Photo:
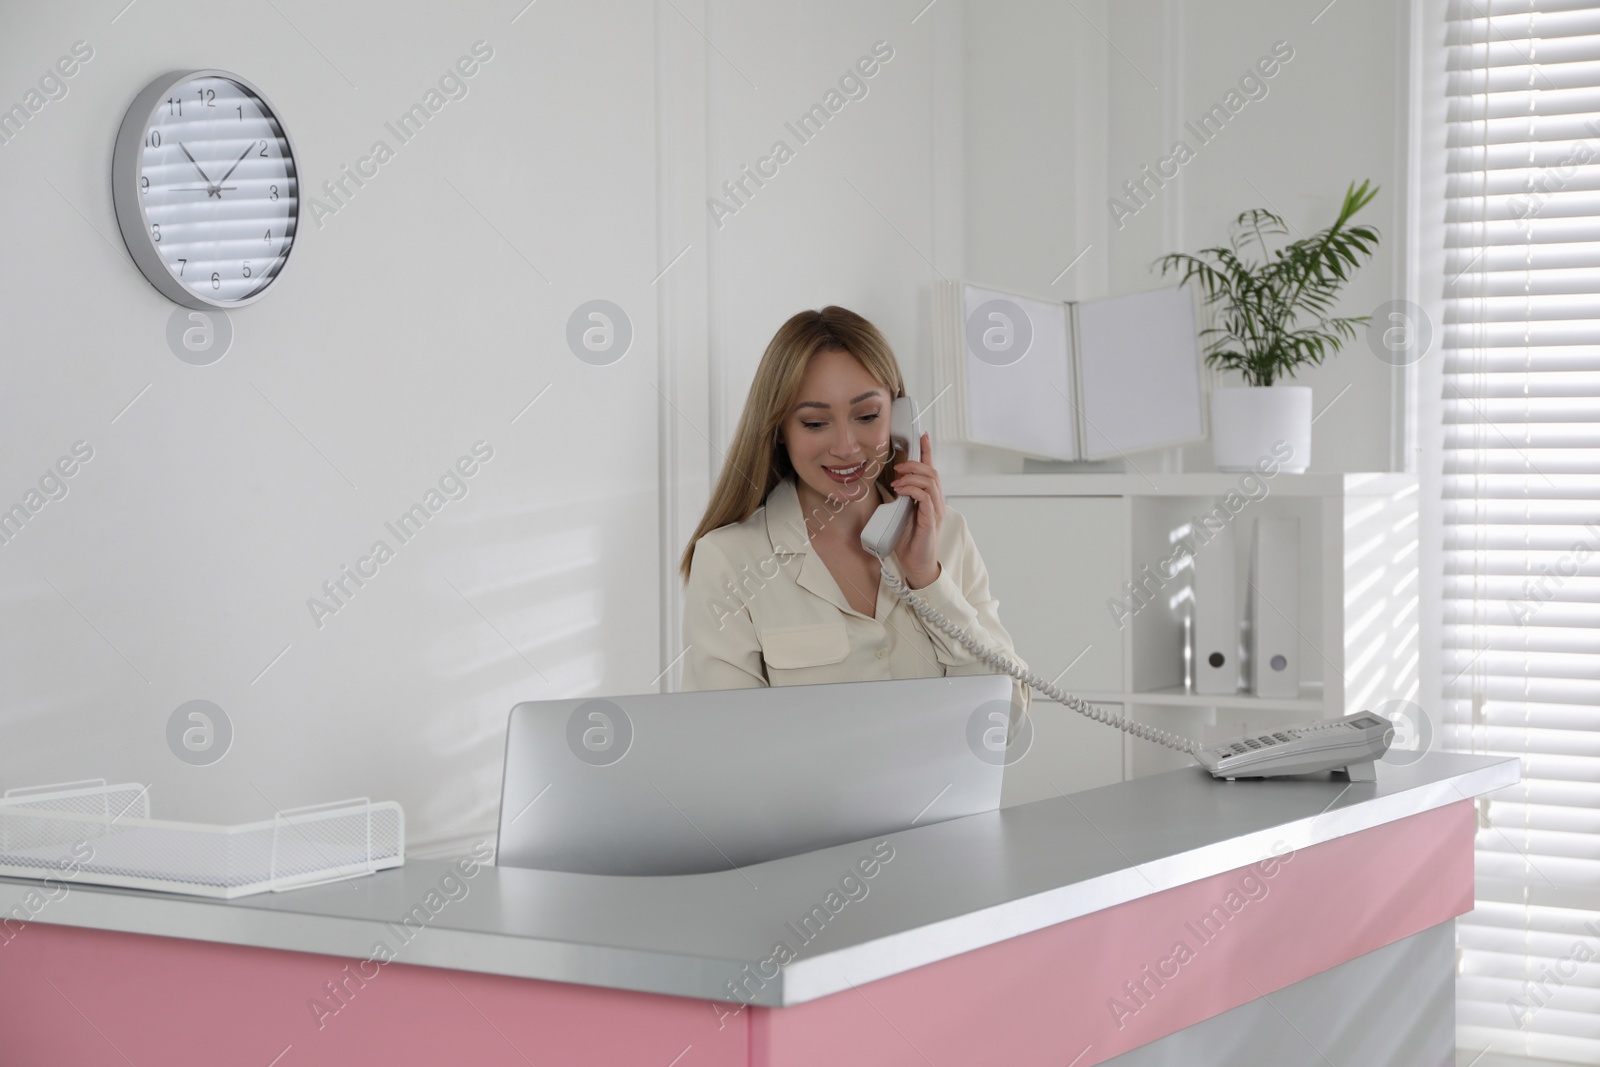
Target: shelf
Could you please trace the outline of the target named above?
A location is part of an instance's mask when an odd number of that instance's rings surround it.
[[[942,486],[946,497],[1017,496],[1190,496],[1220,497],[1239,489],[1243,473],[1199,472],[1195,473],[1115,473],[952,474],[942,476]],[[1416,492],[1418,483],[1416,474],[1379,472],[1367,473],[1312,472],[1301,474],[1282,474],[1261,480],[1270,488],[1270,494],[1295,497],[1390,496]]]
[[[1205,695],[1192,693],[1180,687],[1140,692],[1081,691],[1065,690],[1070,694],[1095,704],[1137,704],[1159,706],[1249,708],[1266,711],[1300,712],[1311,718],[1323,711],[1324,704],[1321,686],[1302,686],[1300,698],[1264,698],[1243,691],[1230,695]],[[1035,692],[1039,700],[1053,703],[1046,695]]]
[[[1416,691],[1416,518],[1419,499],[1416,476],[1403,473],[1281,473],[1272,478],[1217,472],[1151,474],[1031,470],[1021,474],[963,474],[944,477],[945,493],[981,548],[1002,617],[1020,655],[1060,661],[1041,673],[1077,697],[1184,736],[1217,736],[1341,715],[1362,695]],[[1247,692],[1203,696],[1182,687],[1194,600],[1191,568],[1168,563],[1194,548],[1180,543],[1224,502],[1232,524],[1236,615],[1248,615],[1248,578],[1254,522],[1267,517],[1299,520],[1298,602],[1291,620],[1299,635],[1302,684],[1296,697],[1263,697]],[[1041,787],[1102,784],[1115,734],[1050,710],[1044,693],[1034,692],[1042,744],[1034,765],[1052,771]],[[1121,775],[1127,779],[1172,768],[1171,753],[1148,745],[1122,744]],[[1362,663],[1361,689],[1353,693],[1344,678],[1350,662]],[[1124,609],[1134,581],[1145,595],[1137,609]],[[1227,498],[1234,492],[1249,501],[1248,511]]]
[[[1262,697],[1243,691],[1233,694],[1207,695],[1194,693],[1179,687],[1127,694],[1127,702],[1140,704],[1203,707],[1231,707],[1304,712],[1313,716],[1323,710],[1323,695],[1321,686],[1302,685],[1299,698]]]

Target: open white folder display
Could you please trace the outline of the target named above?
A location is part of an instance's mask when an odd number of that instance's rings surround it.
[[[941,429],[949,439],[1047,459],[1097,460],[1204,439],[1207,431],[1193,297],[1187,288],[1173,287],[1085,302],[1056,302],[945,279],[937,284],[935,295],[935,361],[941,382],[953,383],[954,404],[942,408]]]

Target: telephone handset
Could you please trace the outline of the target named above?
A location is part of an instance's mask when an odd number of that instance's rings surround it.
[[[1263,733],[1245,735],[1205,745],[1089,704],[978,642],[915,593],[886,566],[882,576],[899,599],[919,615],[971,651],[974,656],[1084,716],[1134,736],[1189,755],[1215,777],[1228,779],[1303,774],[1327,770],[1343,770],[1351,781],[1375,781],[1375,763],[1393,743],[1393,722],[1368,711],[1333,719],[1316,720]],[[883,561],[894,550],[913,510],[914,498],[903,496],[879,506],[861,533],[863,547]],[[921,460],[920,434],[917,430],[918,406],[908,397],[899,397],[891,405],[890,441],[905,447],[909,459]]]
[[[869,520],[861,535],[864,547],[880,559],[887,557],[896,547],[911,515],[915,500],[908,496],[900,496],[891,502],[880,504]],[[916,427],[919,414],[916,404],[910,397],[898,397],[892,401],[890,416],[890,455],[884,462],[891,461],[895,444],[905,449],[907,460],[917,461],[921,460],[920,433]]]

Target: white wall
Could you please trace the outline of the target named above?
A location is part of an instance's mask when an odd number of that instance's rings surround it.
[[[162,1],[117,11],[102,4],[7,5],[0,41],[0,99],[9,103],[77,39],[90,42],[95,56],[0,154],[0,287],[5,309],[0,496],[9,507],[73,441],[89,441],[95,457],[0,553],[0,786],[91,777],[151,782],[156,815],[229,821],[266,817],[279,808],[357,795],[401,800],[417,847],[493,824],[505,713],[520,698],[648,690],[657,671],[657,412],[654,7],[638,0],[530,7],[482,3],[442,5],[221,5]],[[284,276],[261,302],[232,314],[237,336],[227,357],[205,368],[179,362],[164,341],[170,305],[134,270],[118,236],[109,183],[111,142],[134,93],[162,71],[206,66],[236,71],[262,87],[290,127],[308,188],[365,153],[384,128],[479,39],[494,48],[493,60],[335,216],[303,224]],[[419,536],[319,629],[305,603],[479,439],[495,456]],[[570,310],[598,296],[627,308],[637,334],[631,352],[609,368],[580,363],[563,341]],[[231,751],[211,767],[186,766],[167,749],[166,722],[177,705],[199,697],[219,704],[236,729]],[[513,425],[510,419],[547,385],[550,391]]]
[[[1188,121],[1218,102],[1276,41],[1286,41],[1295,54],[1269,81],[1266,97],[1248,103],[1180,172],[1176,201],[1171,238],[1186,250],[1222,243],[1228,222],[1243,210],[1263,205],[1286,218],[1296,238],[1331,224],[1348,183],[1370,178],[1382,191],[1356,218],[1380,229],[1380,250],[1345,289],[1338,313],[1361,316],[1404,294],[1406,69],[1406,5],[1386,0],[1348,0],[1305,8],[1262,0],[1229,0],[1225,3],[1117,5],[1112,34],[1137,39],[1145,11],[1182,44],[1166,47],[1180,66],[1181,99],[1168,103],[1173,134],[1154,142],[1120,141],[1107,187],[1117,189]],[[1362,471],[1404,468],[1406,458],[1394,447],[1398,374],[1373,354],[1364,334],[1323,365],[1300,373],[1294,381],[1312,386],[1318,419],[1313,428],[1312,470]],[[1132,286],[1162,249],[1115,242],[1113,279]],[[1123,66],[1121,91],[1113,89],[1113,100],[1133,100],[1139,91]],[[1188,467],[1209,462],[1209,447],[1189,448]],[[1145,50],[1146,69],[1161,82],[1157,53]],[[1144,212],[1118,233],[1127,238],[1144,219]]]
[[[402,801],[415,851],[450,847],[493,827],[505,713],[516,700],[673,686],[679,652],[676,560],[705,500],[766,340],[793,311],[838,301],[881,325],[922,397],[940,390],[928,364],[931,282],[942,273],[1079,298],[1156,284],[1143,268],[1162,250],[1214,243],[1224,219],[1258,201],[1245,176],[1301,226],[1323,225],[1346,178],[1370,176],[1386,185],[1372,220],[1393,219],[1399,190],[1397,19],[1381,0],[1343,0],[1319,20],[1253,0],[1204,9],[1163,2],[736,3],[730,0],[593,0],[585,4],[235,5],[144,1],[120,12],[101,4],[6,5],[0,37],[0,104],[9,105],[79,39],[95,56],[0,154],[0,309],[6,358],[0,365],[0,503],[10,505],[78,439],[96,456],[0,555],[0,787],[91,777],[152,782],[157,816],[235,821],[354,794]],[[232,315],[237,337],[220,363],[194,368],[166,349],[167,303],[134,269],[118,237],[109,184],[111,140],[134,93],[163,70],[208,66],[234,70],[261,85],[291,127],[308,193],[357,158],[477,40],[496,54],[456,100],[320,228],[306,217],[285,275],[264,300]],[[1294,40],[1298,57],[1161,201],[1117,233],[1107,225],[1106,192],[1165,146],[1167,126],[1214,97],[1279,36]],[[1314,467],[1354,470],[1388,466],[1388,368],[1355,350],[1307,377],[1322,404],[1354,385],[1317,425]],[[478,439],[496,450],[471,487],[319,630],[305,604]],[[628,355],[607,368],[579,362],[563,340],[571,310],[595,297],[622,305],[636,334]],[[190,699],[214,700],[232,720],[236,737],[222,762],[190,767],[167,749],[167,718]],[[809,144],[785,130],[881,40],[895,53]],[[705,202],[783,138],[796,153],[737,213],[715,224]],[[1350,291],[1355,314],[1390,295],[1394,244]],[[947,469],[1018,469],[1014,461],[944,449]]]
[[[961,269],[959,178],[959,5],[938,5],[912,23],[922,5],[720,3],[712,5],[709,33],[723,54],[708,57],[709,134],[707,184],[715,191],[783,139],[796,155],[734,215],[709,230],[711,353],[717,387],[711,436],[720,449],[732,437],[758,360],[776,328],[798,310],[840,303],[868,317],[888,336],[919,395],[930,395],[924,355],[931,341],[931,282],[942,273],[958,277]],[[786,126],[821,99],[858,60],[872,56],[875,43],[893,56],[865,81],[866,95],[845,105],[814,138],[803,145]]]

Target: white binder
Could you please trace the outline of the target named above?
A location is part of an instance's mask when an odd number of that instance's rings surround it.
[[[1259,697],[1297,698],[1299,694],[1300,663],[1299,606],[1299,518],[1257,518],[1251,561],[1248,599],[1250,615],[1250,661],[1251,691]]]
[[[1192,521],[1196,543],[1192,571],[1193,611],[1191,666],[1194,690],[1197,694],[1217,695],[1236,694],[1239,688],[1241,648],[1235,586],[1235,539],[1232,525],[1228,524],[1213,532],[1202,525],[1203,519]],[[1210,536],[1210,540],[1200,545],[1200,539]]]
[[[944,407],[937,428],[947,439],[1061,460],[1079,459],[1078,401],[1073,377],[1069,305],[1044,300],[943,280],[935,286],[935,363],[939,378],[954,383],[953,405],[933,405],[936,411]],[[994,332],[1017,346],[1015,352],[978,354],[967,334],[976,327],[980,340]]]
[[[1132,452],[1203,439],[1206,435],[1198,337],[1193,297],[1188,288],[1169,287],[1072,304],[1072,339],[1082,417],[1079,431],[1081,459],[1115,459]]]

